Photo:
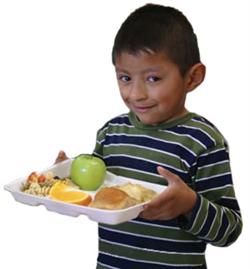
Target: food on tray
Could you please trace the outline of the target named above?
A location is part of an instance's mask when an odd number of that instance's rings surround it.
[[[91,201],[92,200],[91,196],[84,192],[76,189],[69,185],[65,182],[61,181],[58,181],[52,186],[49,193],[49,197],[52,199],[70,203],[81,205],[88,205]]]
[[[154,191],[146,188],[139,184],[133,184],[129,182],[122,185],[118,185],[110,187],[105,187],[100,189],[96,194],[93,201],[89,206],[102,209],[107,209],[114,210],[126,208],[148,201],[154,198],[158,194]]]
[[[138,203],[141,203],[152,200],[157,194],[154,190],[149,189],[139,184],[133,184],[129,182],[124,184],[116,187],[122,190],[128,194],[131,197],[137,200]]]
[[[132,206],[136,204],[136,200],[131,197],[125,192],[117,188],[113,187],[105,187],[98,191],[95,196],[94,201],[89,205],[92,207],[103,209],[116,210],[126,208]]]
[[[106,167],[104,162],[100,158],[87,154],[82,154],[75,158],[72,162],[70,170],[70,177],[74,183],[78,185],[81,189],[91,191],[93,191],[97,189],[103,184],[106,172]]]
[[[36,172],[32,172],[27,178],[25,182],[21,187],[21,191],[26,193],[28,194],[42,196],[48,196],[51,188],[56,182],[61,181],[65,182],[69,185],[75,188],[79,189],[71,180],[67,178],[61,179],[55,176],[52,172],[48,172],[45,174],[40,174]]]
[[[74,182],[69,177],[61,178],[54,176],[53,172],[49,172],[42,174],[33,171],[27,178],[25,182],[21,187],[21,191],[28,194],[42,196],[55,200],[86,206],[91,205],[89,206],[102,209],[117,210],[127,208],[153,199],[158,194],[153,190],[149,189],[139,184],[134,184],[130,182],[127,182],[123,184],[111,186],[107,186],[103,185],[101,189],[96,192],[93,201],[91,195],[79,189],[79,185]],[[86,170],[93,171],[92,160],[91,165],[86,167]],[[87,155],[81,155],[85,161]],[[96,157],[91,156],[91,160]],[[85,178],[85,174],[83,174],[83,178]]]

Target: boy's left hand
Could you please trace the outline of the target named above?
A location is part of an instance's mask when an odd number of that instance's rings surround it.
[[[145,205],[143,210],[140,215],[140,217],[150,220],[169,220],[179,216],[183,214],[188,214],[193,208],[195,204],[197,198],[197,194],[180,179],[180,177],[161,167],[157,167],[158,173],[166,179],[168,183],[168,187],[164,191],[151,201]]]

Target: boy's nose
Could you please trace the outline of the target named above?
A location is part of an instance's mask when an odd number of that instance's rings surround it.
[[[143,82],[139,80],[134,80],[132,84],[131,85],[130,91],[129,98],[134,101],[138,101],[143,100],[147,98],[147,93],[146,88]]]

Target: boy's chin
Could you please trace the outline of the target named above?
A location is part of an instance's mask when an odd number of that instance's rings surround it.
[[[145,118],[147,117],[141,117],[137,115],[138,120],[143,124],[148,125],[154,126],[158,124],[159,124],[159,123],[151,119]]]

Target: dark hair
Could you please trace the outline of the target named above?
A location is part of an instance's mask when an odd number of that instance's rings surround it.
[[[197,39],[192,27],[192,26],[186,17],[179,11],[175,8],[152,4],[148,4],[137,9],[132,13],[128,17],[121,26],[115,38],[112,54],[112,61],[115,66],[116,57],[123,52],[127,52],[133,54],[143,51],[148,53],[157,52],[161,52],[166,54],[166,56],[178,66],[181,74],[184,75],[192,65],[200,62],[200,57]]]

